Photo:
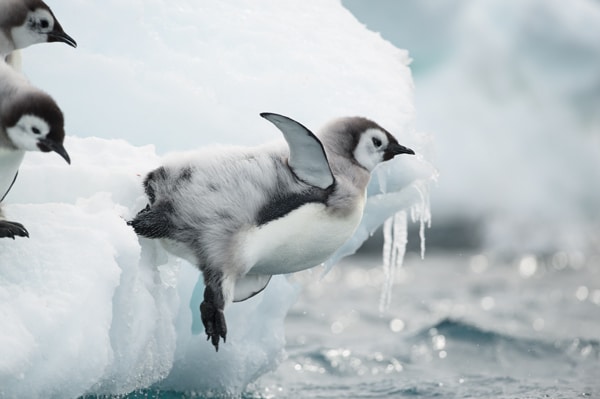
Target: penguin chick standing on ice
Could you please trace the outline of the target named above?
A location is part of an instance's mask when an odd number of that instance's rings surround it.
[[[37,43],[54,42],[63,42],[73,47],[77,46],[76,41],[65,32],[49,7],[42,0],[0,0],[0,53],[2,60],[15,50],[24,48]]]
[[[389,160],[399,154],[415,154],[412,150],[400,145],[392,135],[373,121],[359,117],[342,118],[327,126],[317,137],[303,125],[282,115],[264,113],[260,115],[273,123],[283,134],[287,145],[231,150],[215,155],[208,153],[181,157],[149,173],[145,178],[144,185],[150,204],[129,223],[139,235],[160,240],[168,251],[193,263],[202,271],[205,284],[204,300],[199,308],[207,336],[218,351],[220,337],[225,341],[227,329],[223,311],[226,304],[250,298],[264,289],[273,275],[291,273],[319,265],[332,255],[354,232],[361,220],[370,173],[380,162]]]
[[[64,134],[64,119],[61,110],[49,95],[34,87],[19,73],[0,60],[0,203],[4,198],[16,179],[19,167],[26,151],[56,152],[70,164],[70,158],[63,146]],[[20,236],[28,237],[28,232],[20,223],[5,221],[0,211],[0,238]]]

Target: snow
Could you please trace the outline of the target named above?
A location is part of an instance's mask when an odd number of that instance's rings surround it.
[[[0,314],[4,323],[0,335],[0,397],[65,398],[89,394],[121,394],[145,387],[236,395],[259,376],[276,367],[284,352],[284,318],[299,291],[284,276],[276,276],[261,295],[226,308],[229,330],[227,342],[217,352],[205,340],[198,311],[203,285],[197,270],[183,260],[170,256],[154,241],[138,238],[125,222],[146,205],[141,183],[145,173],[159,165],[165,152],[184,151],[212,143],[253,145],[280,138],[258,112],[271,111],[286,114],[315,130],[335,117],[356,114],[370,117],[395,134],[401,143],[417,151],[417,157],[400,157],[378,168],[370,185],[366,211],[359,231],[329,262],[355,251],[374,229],[400,210],[428,222],[427,188],[436,171],[429,162],[431,139],[414,129],[413,89],[408,56],[363,27],[336,0],[288,1],[219,1],[145,2],[114,0],[105,2],[65,1],[51,5],[66,31],[79,42],[76,50],[54,44],[34,46],[23,51],[23,69],[33,83],[52,94],[65,113],[67,136],[65,146],[73,161],[69,166],[55,154],[27,153],[15,185],[2,206],[8,218],[23,223],[30,231],[30,239],[0,240]]]
[[[125,139],[135,145],[154,144],[160,154],[173,150],[185,150],[210,143],[260,144],[272,138],[267,122],[258,116],[260,112],[274,112],[289,116],[315,130],[338,116],[362,115],[373,119],[392,132],[411,130],[414,123],[413,95],[408,53],[393,46],[365,28],[336,0],[284,1],[272,0],[178,1],[176,5],[167,0],[94,2],[88,1],[54,1],[51,5],[65,30],[78,41],[78,49],[56,44],[32,46],[23,51],[23,69],[32,81],[52,94],[65,112],[68,133],[72,135]],[[95,18],[80,18],[91,14]]]
[[[5,206],[7,218],[22,222],[30,231],[30,239],[4,240],[0,242],[0,312],[7,327],[0,332],[2,351],[0,358],[0,397],[76,397],[85,393],[124,393],[158,383],[168,387],[236,393],[261,374],[273,368],[284,344],[283,319],[297,292],[284,277],[274,278],[265,294],[227,309],[230,331],[228,341],[217,354],[206,342],[199,324],[198,312],[201,295],[194,295],[195,284],[200,277],[197,270],[182,260],[169,256],[155,241],[139,239],[126,223],[145,203],[141,182],[145,172],[158,165],[159,159],[151,146],[136,147],[119,140],[68,137],[65,145],[72,153],[73,165],[67,165],[57,156],[38,153],[28,155],[20,173],[18,186],[10,194],[11,202]]]

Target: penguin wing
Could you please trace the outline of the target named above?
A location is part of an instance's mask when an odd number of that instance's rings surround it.
[[[269,282],[272,276],[270,275],[245,275],[237,280],[235,284],[234,293],[234,302],[240,302],[250,298],[254,296],[264,290]]]
[[[325,189],[332,185],[335,180],[330,168],[323,146],[319,139],[309,130],[299,123],[289,118],[282,115],[271,113],[261,113],[260,115],[271,122],[282,132],[290,150],[290,156],[288,162],[289,167],[298,178],[306,183],[319,188]]]

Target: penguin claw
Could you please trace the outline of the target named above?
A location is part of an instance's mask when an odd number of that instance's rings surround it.
[[[23,237],[29,237],[29,233],[23,225],[19,223],[2,220],[0,223],[0,238],[11,238],[14,240],[16,236]]]
[[[223,310],[216,308],[213,304],[203,301],[200,307],[202,321],[205,327],[205,332],[207,336],[207,342],[209,339],[217,352],[218,352],[220,339],[222,338],[224,344],[226,341],[226,337],[227,329]]]

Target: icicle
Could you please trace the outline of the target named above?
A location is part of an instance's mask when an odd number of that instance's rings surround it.
[[[387,296],[389,277],[391,273],[391,267],[393,260],[394,253],[393,252],[393,221],[394,217],[390,217],[384,222],[383,229],[384,244],[383,245],[383,262],[384,284],[380,298],[379,311],[382,312],[386,309],[386,302],[388,302]]]
[[[425,255],[426,248],[425,229],[425,223],[423,219],[421,219],[419,232],[421,247],[421,259],[424,259]]]
[[[426,247],[425,228],[431,228],[431,215],[428,185],[415,184],[414,187],[417,191],[421,199],[420,203],[416,204],[411,207],[411,218],[413,222],[419,221],[420,225],[419,233],[421,248],[421,258],[424,259]]]
[[[389,177],[390,173],[389,169],[385,170],[380,169],[376,171],[376,175],[379,186],[382,193],[386,193],[387,191],[387,180]]]
[[[407,238],[407,211],[400,211],[385,221],[383,228],[384,241],[383,250],[383,262],[384,282],[380,299],[379,311],[384,312],[388,309],[391,302],[393,286],[397,269],[402,266],[406,250]],[[420,221],[420,227],[419,232],[421,243],[421,257],[424,258],[426,246],[425,245],[425,228],[431,226],[431,217],[428,184],[415,184],[414,187],[419,194],[421,201],[410,207],[410,218],[414,222]]]
[[[396,270],[402,265],[404,258],[407,239],[407,214],[404,210],[397,213],[392,217],[386,220],[383,230],[384,234],[383,259],[384,273],[384,284],[381,295],[379,309],[381,313],[388,309],[391,302],[392,291]]]

